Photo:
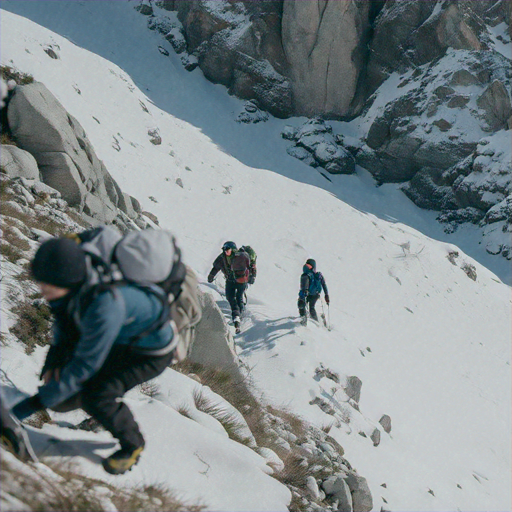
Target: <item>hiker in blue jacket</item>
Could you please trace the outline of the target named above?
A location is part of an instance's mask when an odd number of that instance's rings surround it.
[[[309,314],[312,319],[318,321],[318,316],[315,307],[316,303],[320,297],[321,292],[323,288],[325,296],[325,300],[328,305],[330,304],[330,300],[326,283],[322,274],[316,271],[316,261],[313,259],[308,259],[303,267],[303,272],[300,279],[300,287],[298,303],[298,308],[302,323],[305,324],[307,322],[306,309],[309,304]]]
[[[47,408],[59,412],[66,412],[81,408],[96,420],[119,441],[121,448],[102,462],[105,470],[113,474],[120,474],[130,469],[137,462],[144,447],[144,439],[131,412],[125,403],[118,401],[128,390],[159,375],[171,363],[175,344],[173,328],[169,322],[158,323],[164,315],[165,303],[158,295],[164,293],[157,287],[141,287],[134,284],[120,284],[113,287],[89,287],[91,269],[87,267],[85,252],[75,241],[65,238],[47,240],[39,248],[32,262],[31,271],[55,317],[52,344],[48,352],[41,376],[43,383],[37,394],[22,401],[13,407],[12,413],[21,421],[37,411]]]

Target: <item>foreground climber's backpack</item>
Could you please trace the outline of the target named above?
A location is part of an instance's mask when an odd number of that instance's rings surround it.
[[[97,292],[124,282],[132,283],[143,288],[156,284],[163,292],[157,295],[164,303],[164,310],[160,319],[143,332],[143,336],[161,328],[168,321],[173,319],[179,334],[175,351],[175,359],[182,361],[188,354],[193,338],[194,328],[201,318],[201,308],[198,297],[198,283],[194,272],[183,264],[180,251],[172,234],[165,230],[148,229],[140,231],[131,231],[123,236],[111,228],[104,226],[74,235],[88,256],[91,268],[89,285],[85,294],[86,302]],[[154,287],[147,289],[153,291]]]
[[[249,279],[250,258],[247,252],[241,249],[234,254],[231,260],[231,269],[234,275],[235,281],[238,283],[247,283]]]

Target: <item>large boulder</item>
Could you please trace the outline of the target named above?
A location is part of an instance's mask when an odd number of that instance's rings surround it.
[[[497,131],[504,128],[512,128],[508,124],[512,114],[512,107],[509,93],[503,83],[499,80],[494,80],[477,99],[477,104],[484,112],[484,117],[489,127],[490,131]]]
[[[13,145],[2,145],[0,151],[0,164],[2,171],[6,173],[11,178],[21,177],[23,178],[40,180],[40,175],[36,160],[30,153],[19,148]]]
[[[260,107],[279,117],[286,117],[293,114],[291,88],[287,75],[287,63],[283,52],[280,35],[281,19],[280,2],[229,2],[219,3],[214,10],[208,3],[192,0],[184,0],[175,3],[179,19],[182,23],[188,51],[197,57],[199,65],[206,77],[213,82],[225,85],[231,93],[243,99],[257,101]]]
[[[30,84],[18,87],[9,104],[8,115],[9,124],[13,137],[21,148],[31,153],[37,162],[43,182],[58,190],[70,206],[75,206],[103,222],[111,222],[114,218],[119,196],[118,188],[98,158],[83,129],[76,119],[72,117],[42,83],[35,82]],[[110,193],[106,188],[110,183]]]
[[[189,360],[194,363],[198,363],[210,367],[222,370],[228,372],[237,377],[241,376],[239,368],[237,363],[238,359],[235,351],[233,338],[225,321],[222,312],[215,301],[212,295],[208,293],[200,293],[200,301],[202,309],[202,318],[196,328],[195,335],[195,339],[192,345]]]
[[[321,167],[331,174],[353,174],[355,171],[355,160],[351,153],[344,147],[342,140],[333,136],[332,131],[332,127],[320,119],[311,119],[297,129],[290,127],[285,127],[282,133],[282,137],[288,140],[294,141],[296,145],[288,148],[287,153],[313,167]]]
[[[365,478],[353,472],[349,472],[345,480],[349,488],[351,493],[354,512],[370,512],[373,508],[373,502],[372,495],[367,482]]]
[[[340,118],[354,114],[352,103],[356,94],[357,85],[364,66],[364,53],[362,49],[366,40],[369,23],[368,18],[369,2],[342,2],[335,0],[315,0],[305,1],[283,0],[282,43],[290,68],[290,74],[292,83],[295,114],[310,116],[321,115],[325,117]]]

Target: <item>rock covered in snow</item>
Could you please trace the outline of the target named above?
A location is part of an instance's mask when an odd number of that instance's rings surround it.
[[[290,127],[286,127],[282,134],[283,139],[291,140],[295,142],[295,146],[287,147],[287,153],[313,167],[321,167],[332,174],[351,174],[355,172],[355,161],[353,157],[342,145],[341,140],[333,136],[332,131],[332,127],[320,119],[315,118],[306,122],[302,126],[297,129]]]

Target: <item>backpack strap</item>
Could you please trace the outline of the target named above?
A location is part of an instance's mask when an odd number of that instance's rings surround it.
[[[149,286],[132,283],[130,284],[157,297],[161,301],[162,309],[160,316],[148,327],[142,332],[131,337],[129,345],[131,346],[144,337],[155,332],[160,330],[171,318],[171,312],[170,305],[167,294],[162,289],[161,293],[151,286]]]

